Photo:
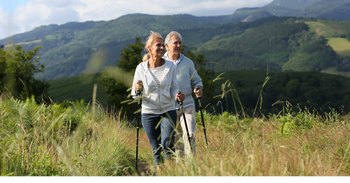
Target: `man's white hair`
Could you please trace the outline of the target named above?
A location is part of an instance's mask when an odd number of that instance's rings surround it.
[[[180,38],[181,42],[182,40],[182,36],[180,35],[181,34],[176,31],[172,31],[166,36],[165,40],[165,44],[170,44],[171,42],[171,37],[174,36],[178,36],[176,37]]]

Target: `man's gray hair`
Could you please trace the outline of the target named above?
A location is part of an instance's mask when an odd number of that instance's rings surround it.
[[[180,38],[181,42],[182,40],[182,36],[180,35],[181,34],[176,31],[172,31],[166,36],[165,40],[165,44],[170,44],[171,42],[171,37],[174,36],[178,36],[176,37]]]

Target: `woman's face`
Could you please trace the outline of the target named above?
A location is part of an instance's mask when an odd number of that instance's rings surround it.
[[[153,56],[158,57],[162,57],[164,54],[164,43],[162,39],[159,38],[155,40],[153,44],[149,47],[149,53]]]

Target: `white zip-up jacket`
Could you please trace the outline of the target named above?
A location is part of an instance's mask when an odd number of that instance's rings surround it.
[[[178,62],[176,66],[176,75],[178,83],[178,86],[181,92],[185,94],[185,99],[183,102],[183,106],[184,108],[190,106],[195,106],[194,100],[192,96],[193,89],[197,86],[200,85],[203,87],[202,81],[200,77],[195,69],[193,61],[191,60],[187,57],[182,54],[181,53],[177,61]],[[163,58],[167,60],[171,60],[168,56],[168,52],[166,52],[163,57]],[[175,101],[176,108],[179,110],[181,106]],[[171,62],[174,64],[173,60]]]
[[[142,79],[143,84],[142,97],[142,113],[149,114],[162,114],[171,110],[175,110],[175,105],[174,100],[176,100],[176,95],[179,90],[178,85],[176,78],[176,69],[174,63],[168,60],[165,60],[165,68],[163,77],[160,81],[160,87],[157,83],[151,73],[148,67],[148,60],[145,62],[143,62],[138,65],[135,71],[131,94],[136,99],[135,83]]]

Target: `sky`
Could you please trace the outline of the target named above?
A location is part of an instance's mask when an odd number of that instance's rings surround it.
[[[261,7],[273,1],[274,0],[178,0],[174,1],[164,0],[0,0],[0,39],[31,30],[42,25],[56,24],[60,25],[69,22],[101,21],[102,20],[106,21],[115,19],[126,14],[143,13],[153,15],[162,15],[187,14],[198,16],[205,16],[226,15],[234,13],[237,9],[245,7]]]

